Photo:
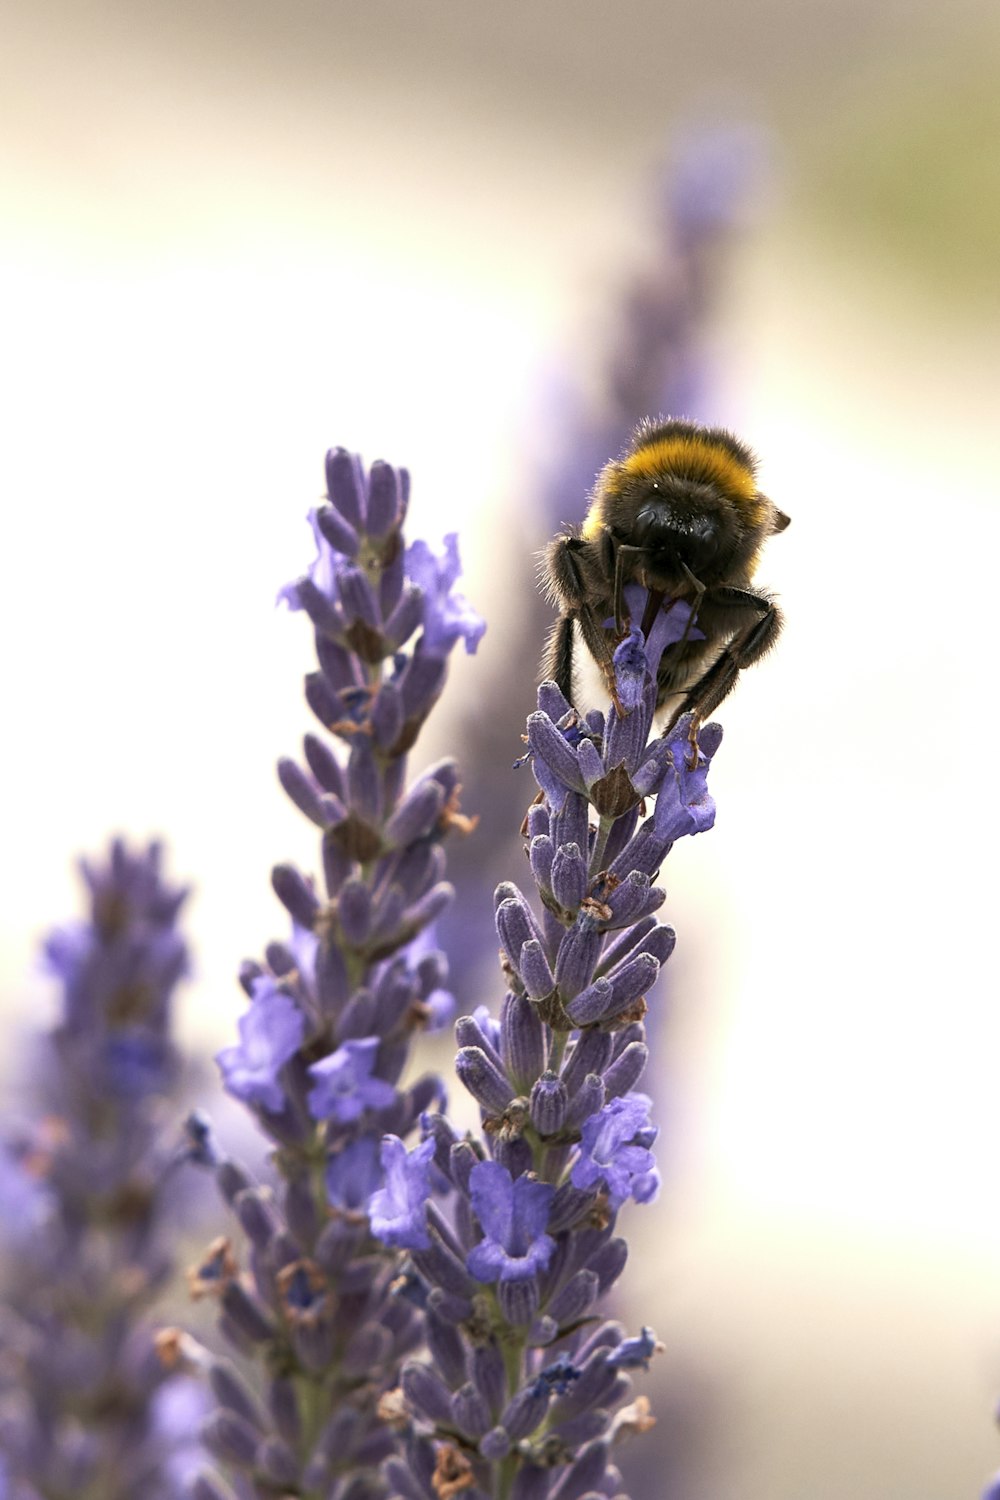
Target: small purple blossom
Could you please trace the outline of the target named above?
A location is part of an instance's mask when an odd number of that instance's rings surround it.
[[[471,607],[463,596],[453,592],[453,586],[461,573],[457,534],[451,533],[444,538],[444,553],[437,556],[423,540],[414,541],[405,552],[405,574],[423,591],[425,612],[423,626],[424,646],[436,654],[446,654],[459,639],[463,639],[468,654],[474,654],[486,628],[485,621]]]
[[[432,1034],[442,1031],[450,1021],[457,1007],[455,997],[450,991],[439,987],[431,991],[423,1002],[427,1008],[426,1031]]]
[[[662,1351],[663,1346],[657,1339],[651,1328],[644,1326],[639,1336],[625,1339],[608,1355],[607,1362],[608,1366],[619,1369],[640,1368],[648,1370],[650,1360],[654,1354]]]
[[[313,533],[317,553],[304,578],[298,579],[282,587],[279,591],[276,602],[287,604],[290,610],[295,611],[307,609],[308,594],[305,585],[311,585],[319,596],[326,599],[331,605],[336,603],[338,596],[337,584],[338,564],[337,556],[326,540],[318,524],[318,511],[314,509],[308,513],[308,521]]]
[[[718,724],[707,725],[699,732],[699,751],[693,768],[688,764],[691,751],[688,718],[679,721],[668,737],[673,766],[660,785],[653,816],[653,826],[659,838],[673,841],[685,835],[692,835],[706,831],[714,825],[716,810],[714,800],[707,789],[707,778],[710,762],[721,742],[722,730]]]
[[[426,1210],[431,1191],[430,1165],[436,1143],[429,1138],[409,1152],[399,1137],[390,1134],[383,1137],[380,1158],[385,1178],[384,1186],[372,1195],[368,1206],[372,1235],[389,1245],[414,1250],[429,1249],[431,1242],[426,1223]]]
[[[602,1184],[606,1187],[611,1207],[616,1209],[631,1196],[640,1202],[651,1201],[660,1186],[653,1153],[649,1148],[656,1131],[649,1124],[651,1100],[644,1094],[630,1093],[612,1100],[582,1124],[580,1152],[571,1174],[573,1186],[588,1190]]]
[[[309,1067],[308,1072],[315,1085],[308,1094],[309,1109],[316,1120],[330,1119],[342,1125],[357,1120],[366,1109],[384,1109],[394,1102],[397,1092],[392,1085],[373,1075],[380,1043],[376,1036],[357,1040],[348,1040],[328,1056]]]
[[[279,1078],[281,1070],[302,1044],[306,1029],[305,1018],[295,1002],[265,976],[254,981],[251,1005],[238,1020],[239,1043],[216,1054],[216,1061],[222,1074],[224,1086],[231,1095],[247,1104],[261,1107],[276,1113],[282,1109],[286,1097]]]
[[[647,638],[643,639],[640,631],[639,636],[649,674],[655,681],[663,651],[668,647],[685,639],[691,641],[705,640],[705,634],[697,626],[695,608],[681,599],[665,600],[654,617]],[[642,585],[633,583],[626,586],[623,594],[632,621],[642,620],[648,598],[648,592]],[[618,683],[619,698],[622,699],[622,685]],[[633,623],[632,632],[637,630]]]
[[[647,672],[644,638],[640,629],[634,626],[614,651],[614,661],[617,691],[622,707],[628,710],[637,708],[642,700]]]
[[[379,1160],[379,1143],[373,1135],[364,1135],[342,1147],[328,1159],[326,1174],[326,1184],[331,1204],[342,1209],[356,1211],[364,1209],[369,1199],[379,1186],[382,1176]]]
[[[526,1175],[512,1180],[510,1172],[498,1162],[486,1161],[474,1166],[470,1174],[470,1193],[472,1206],[484,1233],[484,1239],[470,1251],[466,1261],[469,1271],[481,1282],[508,1282],[532,1279],[547,1267],[555,1248],[555,1240],[545,1231],[555,1188]]]

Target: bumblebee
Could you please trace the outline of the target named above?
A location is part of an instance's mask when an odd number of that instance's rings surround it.
[[[754,663],[774,645],[782,626],[782,615],[769,592],[753,587],[753,577],[764,541],[789,525],[789,517],[757,488],[756,460],[749,448],[726,430],[673,419],[641,422],[621,457],[611,461],[599,472],[584,523],[550,542],[543,563],[549,597],[562,613],[549,638],[544,671],[573,703],[574,646],[577,632],[604,675],[617,706],[612,652],[632,624],[625,590],[636,583],[647,593],[636,621],[647,637],[659,611],[686,604],[684,633],[664,650],[657,674],[657,709],[668,705],[668,730],[683,713],[693,713],[692,734],[732,690],[742,669]]]

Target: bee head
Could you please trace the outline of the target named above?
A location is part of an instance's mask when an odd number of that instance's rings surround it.
[[[681,579],[686,569],[708,584],[724,576],[735,561],[752,556],[770,527],[773,506],[757,491],[755,459],[748,448],[727,432],[680,421],[641,425],[622,458],[607,465],[600,476],[584,535],[594,534],[599,527],[608,527],[619,541],[645,552],[647,571],[665,583]]]

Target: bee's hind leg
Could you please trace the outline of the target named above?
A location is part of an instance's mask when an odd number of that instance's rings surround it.
[[[719,656],[685,693],[680,705],[671,716],[663,733],[668,733],[680,717],[687,713],[693,714],[689,737],[691,753],[688,765],[692,770],[697,762],[697,735],[701,725],[719,706],[733,689],[742,670],[759,660],[774,644],[782,628],[783,618],[777,605],[766,595],[728,586],[721,586],[708,591],[711,602],[739,615],[753,614],[757,617],[735,633],[727,642]]]
[[[578,538],[565,536],[555,539],[545,553],[551,597],[562,607],[563,614],[549,636],[543,669],[547,677],[555,682],[570,703],[574,703],[573,678],[574,622],[578,622],[583,640],[603,673],[618,713],[625,714],[617,698],[612,647],[602,622],[588,601],[587,583],[578,554],[585,551],[587,545]],[[601,542],[604,547],[614,546],[611,537],[606,533]]]
[[[573,677],[574,613],[567,613],[562,615],[553,627],[548,638],[542,670],[546,680],[554,681],[568,702],[573,703]]]

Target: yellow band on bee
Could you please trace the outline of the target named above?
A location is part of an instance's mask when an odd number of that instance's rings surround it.
[[[666,472],[697,481],[716,483],[723,492],[738,500],[751,501],[757,493],[756,480],[751,470],[726,448],[698,435],[680,435],[662,438],[641,447],[615,465],[621,478],[634,476],[653,478]]]

